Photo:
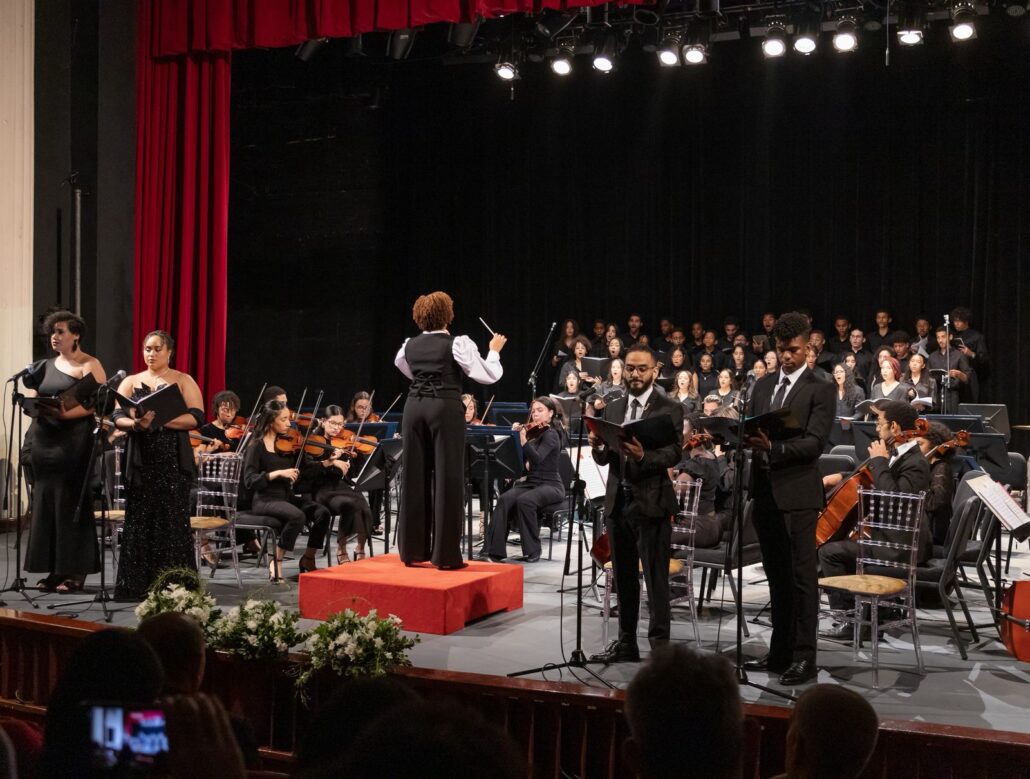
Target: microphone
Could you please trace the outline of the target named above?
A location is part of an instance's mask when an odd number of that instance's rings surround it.
[[[14,382],[18,381],[25,376],[31,373],[33,369],[34,363],[29,363],[26,367],[9,378],[6,382]]]
[[[102,386],[108,390],[113,390],[117,384],[124,380],[127,375],[126,371],[123,369],[117,372]]]

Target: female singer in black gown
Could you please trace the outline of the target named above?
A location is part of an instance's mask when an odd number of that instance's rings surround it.
[[[129,433],[126,454],[125,480],[126,512],[115,587],[116,597],[143,599],[156,578],[165,570],[179,567],[196,568],[190,528],[190,487],[195,478],[195,462],[187,432],[204,424],[203,401],[201,391],[192,377],[169,366],[174,350],[174,341],[168,332],[158,330],[150,333],[144,338],[143,353],[146,369],[123,380],[118,389],[122,396],[140,399],[169,384],[177,384],[189,411],[158,427],[153,426],[154,412],[148,412],[137,419],[133,413],[119,407],[112,415],[117,427]]]
[[[307,481],[319,478],[329,463],[319,464],[306,457],[301,459],[301,468],[295,468],[296,454],[279,454],[276,449],[276,438],[290,430],[290,411],[285,402],[272,400],[262,407],[255,424],[254,439],[248,446],[243,461],[243,480],[246,489],[253,492],[252,513],[268,517],[277,522],[279,537],[274,557],[269,563],[269,580],[274,584],[283,584],[282,563],[286,553],[293,550],[298,536],[307,521],[311,523],[306,549],[298,564],[300,573],[316,570],[316,557],[323,545],[330,518],[329,509],[313,500],[295,495],[294,484],[303,477]]]
[[[327,450],[321,455],[311,459],[328,464],[324,471],[313,484],[313,497],[316,502],[326,507],[332,515],[340,516],[336,556],[338,565],[348,562],[348,538],[352,533],[356,535],[355,561],[365,559],[365,545],[373,525],[373,514],[368,502],[363,494],[352,487],[347,478],[354,465],[354,461],[335,452]],[[344,429],[344,411],[339,405],[327,405],[319,428],[314,432],[329,439],[339,436]]]
[[[50,572],[37,586],[40,590],[65,593],[81,589],[86,575],[100,570],[91,502],[84,506],[82,516],[76,517],[82,486],[86,477],[92,442],[93,418],[90,410],[80,406],[53,417],[38,417],[31,426],[32,446],[29,461],[33,472],[32,521],[25,566],[28,572]],[[85,332],[85,324],[77,315],[67,311],[57,311],[46,317],[42,328],[57,356],[47,360],[25,377],[25,388],[36,390],[40,396],[54,396],[66,390],[90,372],[99,383],[107,380],[99,360],[81,350],[80,341]]]
[[[531,404],[529,425],[514,425],[519,431],[528,473],[526,477],[500,496],[488,526],[482,554],[483,559],[499,562],[506,557],[506,545],[509,523],[517,519],[524,561],[530,563],[537,562],[542,554],[539,534],[538,511],[564,499],[564,488],[558,469],[563,437],[559,405],[549,397],[539,397]]]
[[[429,560],[439,569],[457,569],[463,567],[460,545],[460,529],[464,496],[464,456],[465,438],[464,409],[460,399],[462,373],[483,384],[493,384],[503,375],[499,354],[507,340],[502,334],[494,334],[490,341],[488,357],[482,359],[474,342],[466,336],[452,336],[447,330],[453,319],[453,301],[445,292],[434,292],[417,298],[411,314],[421,334],[404,342],[395,357],[395,366],[412,381],[402,420],[403,456],[403,489],[400,510],[398,542],[400,559],[408,566]]]

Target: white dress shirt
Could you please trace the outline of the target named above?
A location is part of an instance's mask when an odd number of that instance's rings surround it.
[[[467,376],[481,384],[492,384],[499,380],[503,374],[499,353],[491,350],[485,359],[480,356],[477,345],[467,336],[463,335],[454,337],[452,345],[452,355]],[[395,357],[395,365],[409,380],[414,378],[405,356],[405,347],[409,339],[406,338]],[[426,331],[422,334],[448,334],[447,330]]]

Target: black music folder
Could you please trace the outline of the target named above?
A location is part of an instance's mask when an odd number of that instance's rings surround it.
[[[35,418],[39,416],[56,416],[63,411],[69,411],[81,406],[89,408],[93,406],[96,393],[100,386],[91,372],[87,374],[56,396],[39,396],[31,398],[24,398],[22,402],[23,410],[29,417]]]
[[[188,408],[177,384],[171,383],[136,401],[117,392],[114,393],[120,406],[127,410],[136,409],[136,418],[140,418],[149,411],[154,411],[155,417],[151,424],[158,427],[162,426],[179,416],[188,413]]]
[[[603,381],[608,378],[610,368],[612,360],[608,358],[590,357],[582,357],[583,371],[593,377],[598,377]]]
[[[584,417],[583,419],[590,432],[602,439],[609,448],[619,450],[622,442],[627,442],[634,438],[647,450],[654,450],[682,441],[682,431],[677,431],[670,415],[665,414],[656,414],[649,417],[627,422],[621,425],[595,417]]]
[[[762,430],[771,441],[786,440],[802,434],[804,430],[788,406],[778,410],[740,420],[724,417],[699,417],[698,426],[703,430],[721,438],[732,445],[738,443],[742,435],[746,438],[757,435]]]

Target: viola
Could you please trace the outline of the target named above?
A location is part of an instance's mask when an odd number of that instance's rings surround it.
[[[548,422],[531,422],[524,425],[518,425],[515,429],[521,432],[525,431],[527,443],[540,437],[550,426]]]
[[[869,458],[859,466],[856,472],[840,483],[831,494],[824,509],[817,520],[816,539],[817,547],[831,541],[843,538],[850,534],[857,520],[857,510],[859,502],[859,490],[872,488],[874,483],[872,471],[868,468]],[[918,418],[913,429],[899,432],[894,439],[896,444],[904,443],[915,437],[925,436],[930,427],[926,419]]]
[[[205,445],[217,444],[215,451],[225,451],[229,449],[229,445],[217,439],[205,436],[190,430],[189,435],[191,445],[195,448]]]

